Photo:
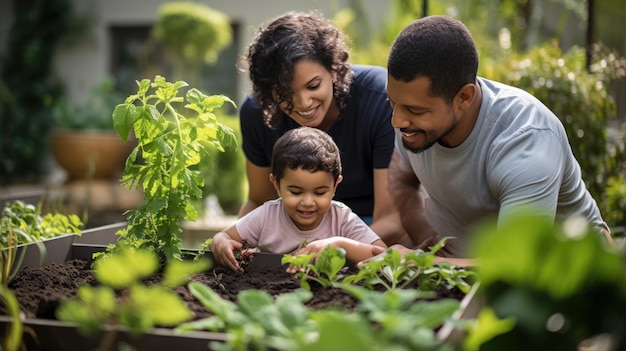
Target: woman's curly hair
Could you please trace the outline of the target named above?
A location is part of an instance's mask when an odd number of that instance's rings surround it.
[[[341,109],[345,106],[345,100],[348,95],[354,72],[350,69],[349,54],[346,43],[346,36],[334,26],[317,11],[309,12],[288,12],[272,21],[259,31],[248,47],[247,60],[250,78],[253,86],[253,94],[263,111],[265,124],[271,128],[277,128],[280,120],[278,117],[281,113],[280,105],[286,102],[286,110],[290,113],[293,109],[293,105],[291,84],[293,80],[294,66],[300,59],[311,59],[318,62],[330,72],[334,73],[333,92],[337,106]]]

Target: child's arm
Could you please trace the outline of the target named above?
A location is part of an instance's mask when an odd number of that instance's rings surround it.
[[[222,265],[236,271],[240,269],[239,263],[235,257],[234,251],[242,249],[242,240],[237,231],[234,224],[219,233],[214,235],[211,245],[211,250],[216,260]]]
[[[383,248],[387,248],[383,241],[379,239],[370,244],[365,243],[344,237],[337,236],[313,241],[309,243],[303,248],[292,254],[294,255],[298,255],[314,253],[320,254],[326,247],[330,246],[334,248],[343,248],[346,252],[346,259],[351,262],[356,264],[357,263],[373,256],[372,250],[373,246],[378,246]]]

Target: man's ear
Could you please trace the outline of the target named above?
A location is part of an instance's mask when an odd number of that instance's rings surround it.
[[[274,185],[275,191],[276,191],[278,196],[280,197],[280,190],[279,181],[274,177],[272,173],[270,173],[269,178],[270,182]]]
[[[474,84],[466,84],[461,88],[457,94],[457,98],[459,99],[459,106],[461,110],[465,110],[471,105],[475,98],[477,94],[477,86]]]

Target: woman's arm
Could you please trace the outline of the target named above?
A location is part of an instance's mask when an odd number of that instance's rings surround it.
[[[276,199],[277,195],[273,186],[269,179],[271,171],[271,167],[260,167],[255,165],[246,158],[246,172],[248,184],[248,199],[241,207],[238,214],[239,218],[250,212],[264,203],[269,200]]]

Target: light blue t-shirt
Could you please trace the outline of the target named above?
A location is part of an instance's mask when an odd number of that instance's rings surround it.
[[[422,153],[415,154],[403,148],[401,134],[396,129],[396,148],[413,170],[428,194],[426,201],[426,215],[430,224],[440,237],[452,236],[457,239],[446,241],[446,247],[457,257],[467,257],[469,228],[472,224],[485,217],[497,215],[500,223],[510,216],[518,205],[526,205],[545,210],[545,214],[553,218],[564,218],[576,214],[581,215],[594,225],[608,229],[600,214],[597,204],[588,191],[581,177],[580,167],[571,150],[564,127],[559,119],[535,97],[520,89],[478,77],[478,83],[482,90],[482,103],[476,123],[470,135],[461,145],[451,148],[436,144]]]

